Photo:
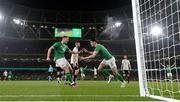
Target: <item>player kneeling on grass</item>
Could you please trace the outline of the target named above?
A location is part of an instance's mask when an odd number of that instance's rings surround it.
[[[71,66],[67,60],[65,58],[65,52],[68,52],[72,54],[72,53],[76,54],[76,53],[70,50],[66,44],[69,42],[69,37],[66,36],[62,37],[62,38],[61,42],[57,42],[52,45],[48,50],[47,56],[47,60],[50,61],[50,56],[53,49],[55,52],[55,57],[54,55],[55,63],[64,70],[65,74],[66,77],[73,87],[75,86],[75,84],[72,80],[72,76],[71,74],[73,71]]]
[[[98,42],[94,39],[93,38],[90,42],[90,44],[93,48],[94,46],[95,48],[94,52],[90,52],[85,49],[84,48],[84,52],[86,52],[92,55],[85,57],[81,57],[81,60],[85,60],[87,59],[94,58],[98,55],[96,54],[100,54],[104,59],[100,64],[98,67],[98,71],[102,71],[103,74],[107,76],[108,76],[111,74],[106,71],[108,70],[103,70],[104,67],[108,66],[110,67],[112,71],[114,76],[120,81],[122,82],[122,83],[121,87],[125,87],[126,83],[126,82],[123,78],[118,72],[117,70],[117,66],[115,60],[115,59],[106,48],[102,45],[97,43]]]

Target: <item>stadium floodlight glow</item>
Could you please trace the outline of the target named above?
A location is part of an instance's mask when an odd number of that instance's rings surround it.
[[[20,24],[21,23],[20,19],[18,19],[14,18],[13,21],[15,24]]]
[[[22,21],[20,24],[21,26],[25,24],[23,23]]]
[[[158,26],[155,26],[151,28],[151,33],[152,35],[156,35],[157,36],[162,34],[162,28]]]
[[[102,27],[100,27],[100,29],[105,29]]]
[[[44,26],[42,25],[39,27],[44,28]]]
[[[4,17],[1,13],[0,15],[0,19],[1,21]]]
[[[35,26],[37,25],[32,25],[33,28],[37,27]]]
[[[121,27],[119,26],[123,23],[119,22],[116,22],[115,25],[117,27]]]

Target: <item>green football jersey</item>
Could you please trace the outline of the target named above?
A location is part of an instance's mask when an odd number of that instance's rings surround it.
[[[65,57],[65,54],[64,56],[65,52],[69,52],[70,50],[67,45],[60,42],[57,42],[53,44],[52,47],[53,47],[55,51],[54,58],[55,61],[58,59]]]
[[[102,45],[101,44],[97,44],[94,51],[101,55],[105,60],[108,60],[112,58],[112,56],[108,50]]]
[[[166,69],[167,73],[171,73],[171,67],[166,67]]]

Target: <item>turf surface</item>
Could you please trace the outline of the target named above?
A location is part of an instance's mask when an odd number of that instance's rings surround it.
[[[155,100],[150,98],[144,97],[139,97],[139,91],[138,82],[131,82],[131,83],[126,86],[128,87],[122,88],[120,87],[120,83],[114,80],[111,84],[107,84],[106,81],[78,81],[78,85],[75,89],[67,85],[61,84],[59,84],[55,81],[51,82],[45,81],[0,81],[0,101],[10,101],[14,100],[19,101],[27,101],[31,100],[36,101],[151,101]]]

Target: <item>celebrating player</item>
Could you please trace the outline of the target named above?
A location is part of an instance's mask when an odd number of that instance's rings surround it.
[[[162,64],[161,62],[160,65],[162,65],[166,71],[168,80],[172,81],[172,76],[173,78],[172,73],[171,69],[172,71],[172,67],[174,67],[175,65],[175,62],[173,65],[169,65],[169,63],[167,66]]]
[[[47,55],[47,60],[50,61],[50,56],[53,49],[55,52],[55,57],[54,55],[55,63],[64,70],[65,74],[66,77],[71,84],[70,85],[74,87],[75,86],[75,82],[74,84],[72,80],[72,76],[71,74],[73,71],[71,66],[67,60],[65,58],[65,52],[68,52],[72,54],[72,53],[75,54],[79,54],[77,53],[76,53],[70,50],[66,44],[69,42],[69,37],[66,36],[62,37],[62,38],[61,42],[57,42],[52,45],[48,50]]]
[[[122,84],[121,87],[125,87],[126,83],[126,82],[123,78],[118,72],[117,70],[117,66],[115,62],[115,59],[106,48],[102,45],[97,43],[98,42],[94,39],[93,38],[90,42],[90,44],[92,47],[96,47],[95,48],[94,52],[87,51],[85,48],[84,51],[92,55],[85,57],[81,57],[81,60],[85,60],[87,59],[94,58],[98,55],[96,54],[100,54],[104,59],[103,60],[98,67],[98,71],[101,71],[102,70],[102,73],[107,76],[111,75],[105,70],[102,69],[105,67],[105,66],[109,66],[110,67],[112,71],[114,76],[119,80],[123,83]]]
[[[126,55],[125,54],[123,61],[122,59],[121,70],[123,70],[123,75],[126,81],[127,80],[129,84],[130,79],[130,75],[131,65],[129,60],[128,60]]]

